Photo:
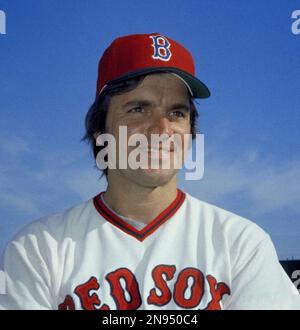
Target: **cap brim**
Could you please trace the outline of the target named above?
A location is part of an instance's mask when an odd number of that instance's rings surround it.
[[[190,87],[193,93],[193,98],[208,98],[211,94],[207,86],[202,82],[198,79],[192,75],[186,72],[173,67],[152,67],[148,68],[144,68],[140,70],[134,71],[128,74],[122,76],[107,83],[108,84],[112,83],[116,83],[143,75],[148,73],[157,72],[173,72],[175,73],[185,80],[186,82]]]

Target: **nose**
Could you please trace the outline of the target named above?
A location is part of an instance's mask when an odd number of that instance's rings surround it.
[[[157,118],[153,118],[153,120],[149,128],[149,133],[154,134],[166,134],[170,136],[174,133],[172,128],[171,123],[168,118],[164,117],[159,117]]]

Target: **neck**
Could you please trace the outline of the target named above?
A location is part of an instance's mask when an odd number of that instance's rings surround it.
[[[136,184],[132,181],[128,182],[122,178],[118,178],[118,180],[112,175],[108,177],[108,187],[104,195],[105,200],[110,207],[116,212],[130,219],[145,223],[149,223],[165,209],[170,205],[177,195],[177,182],[175,175],[169,182],[162,186],[150,187],[146,187]]]

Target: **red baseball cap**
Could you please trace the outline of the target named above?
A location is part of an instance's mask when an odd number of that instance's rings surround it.
[[[117,38],[111,44],[104,52],[99,62],[98,69],[98,75],[96,93],[97,98],[101,93],[109,84],[124,81],[142,75],[153,72],[170,72],[175,74],[185,82],[189,90],[194,98],[206,98],[210,96],[210,92],[207,86],[197,78],[195,76],[195,67],[193,58],[189,51],[177,42],[156,32],[151,34],[137,34],[129,35]]]

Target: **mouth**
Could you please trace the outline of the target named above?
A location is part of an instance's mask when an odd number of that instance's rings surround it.
[[[160,148],[159,149],[153,148],[147,148],[143,150],[142,149],[141,154],[147,155],[148,161],[152,160],[167,161],[171,161],[171,159],[173,159],[174,152],[172,150]]]

